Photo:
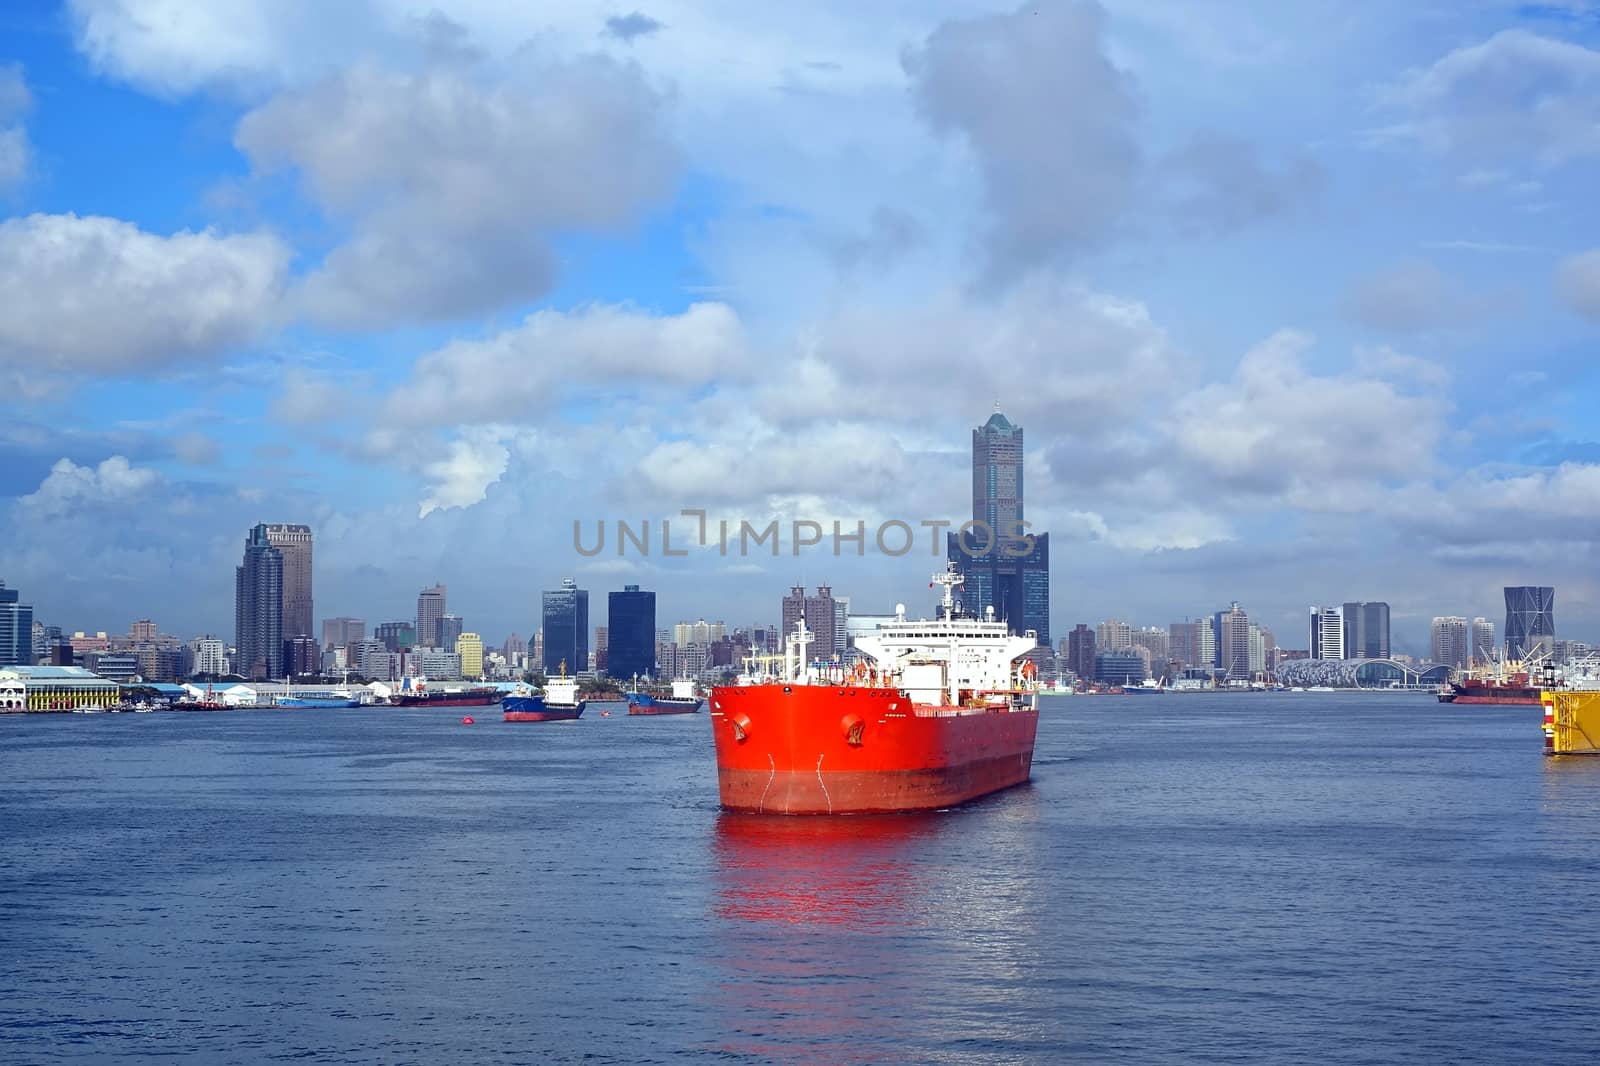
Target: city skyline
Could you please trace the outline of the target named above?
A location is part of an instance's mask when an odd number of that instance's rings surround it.
[[[423,21],[397,0],[374,0],[372,18],[320,22],[308,53],[289,8],[247,0],[257,32],[237,40],[200,5],[23,5],[0,46],[0,267],[15,284],[0,324],[0,370],[18,409],[0,438],[0,573],[52,626],[102,630],[151,616],[177,632],[226,634],[240,531],[268,518],[316,531],[315,627],[326,617],[413,618],[415,590],[439,580],[477,633],[529,632],[543,591],[565,575],[598,592],[637,582],[683,613],[749,617],[793,585],[831,584],[871,610],[917,600],[927,558],[577,557],[570,522],[675,517],[686,507],[735,520],[963,519],[972,490],[966,440],[996,402],[1027,432],[1027,518],[1051,536],[1050,635],[1111,615],[1154,625],[1236,601],[1279,634],[1301,631],[1307,604],[1388,601],[1396,649],[1427,650],[1433,615],[1502,617],[1501,587],[1559,586],[1564,629],[1600,630],[1600,578],[1585,566],[1600,508],[1588,360],[1600,315],[1600,259],[1587,184],[1593,96],[1580,73],[1600,61],[1600,25],[1571,5],[1185,5],[1122,0],[852,9],[848,18],[724,9],[617,35],[594,8],[441,4]],[[83,137],[84,113],[122,138]],[[1544,121],[1513,121],[1537,97]]]

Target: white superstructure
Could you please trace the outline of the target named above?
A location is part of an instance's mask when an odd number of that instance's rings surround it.
[[[881,622],[872,634],[856,636],[855,649],[873,663],[859,663],[851,670],[832,664],[809,663],[807,649],[813,638],[802,617],[787,639],[782,657],[754,657],[743,684],[780,681],[786,684],[853,684],[901,689],[918,705],[957,707],[989,702],[1010,703],[1018,696],[1034,697],[1037,690],[1032,664],[1017,661],[1038,646],[1034,632],[1013,636],[1007,624],[994,620],[992,607],[984,620],[955,616],[952,591],[965,580],[953,567],[932,579],[944,587],[941,618],[907,620],[904,605],[897,605],[894,621]],[[759,667],[775,665],[781,660],[781,673],[761,676]]]

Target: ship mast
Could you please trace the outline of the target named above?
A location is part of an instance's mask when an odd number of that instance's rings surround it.
[[[954,598],[953,593],[955,587],[964,584],[964,576],[958,571],[953,560],[947,567],[945,572],[933,575],[932,583],[944,586],[942,605],[943,611],[943,619],[948,621],[953,619]]]

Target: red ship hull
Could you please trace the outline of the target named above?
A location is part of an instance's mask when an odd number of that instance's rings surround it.
[[[1508,694],[1457,694],[1447,702],[1460,705],[1526,705],[1537,706],[1541,702],[1537,691],[1527,694],[1520,693]]]
[[[710,703],[722,808],[734,812],[788,814],[884,813],[945,808],[1022,783],[1030,776],[1038,718],[1036,709],[916,707],[896,689],[770,684],[714,688]]]

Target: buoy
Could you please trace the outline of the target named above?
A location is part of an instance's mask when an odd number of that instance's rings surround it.
[[[604,718],[605,717],[610,717],[611,712],[607,711],[602,711],[600,716]]]
[[[462,725],[470,725],[474,724],[474,718],[470,716],[465,716],[462,720]]]

